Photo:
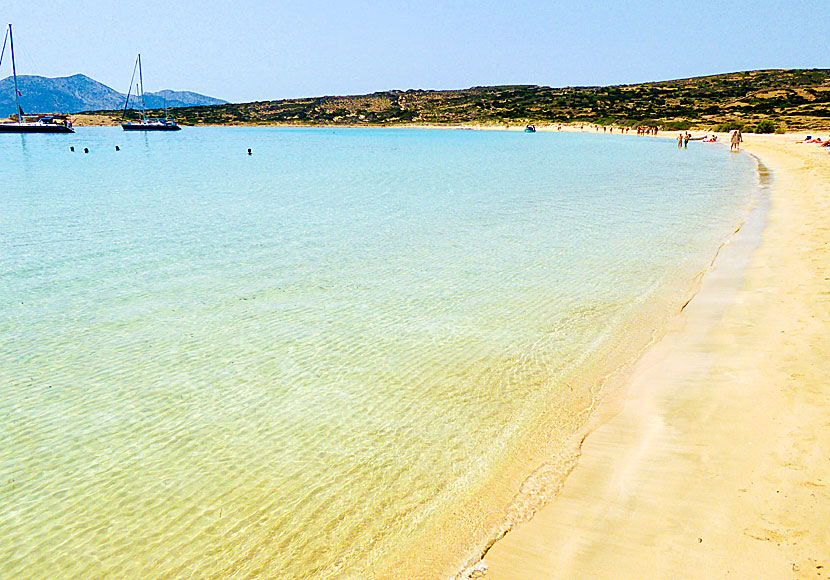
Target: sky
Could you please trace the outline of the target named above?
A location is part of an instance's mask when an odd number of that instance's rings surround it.
[[[626,84],[768,68],[830,68],[830,0],[685,0],[568,1],[554,0],[440,0],[378,1],[298,0],[292,1],[146,0],[142,2],[102,0],[0,0],[0,17],[13,26],[18,73],[55,77],[82,73],[126,93],[137,52],[142,54],[145,90],[189,90],[235,102],[367,93],[395,89],[453,89],[487,85],[526,84],[565,86]],[[11,74],[10,62],[4,57],[0,79]]]

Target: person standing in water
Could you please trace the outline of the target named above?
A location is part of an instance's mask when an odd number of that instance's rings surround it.
[[[739,130],[735,130],[731,136],[731,144],[730,151],[738,151],[740,143],[742,139],[741,135]]]
[[[677,143],[678,149],[682,148],[683,144],[683,134],[681,133],[678,134]]]

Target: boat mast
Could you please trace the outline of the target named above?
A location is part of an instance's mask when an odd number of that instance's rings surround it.
[[[146,120],[146,109],[145,104],[143,84],[142,71],[141,67],[140,52],[138,55],[138,64],[139,72],[140,88],[142,108],[142,120]]]
[[[15,95],[18,112],[18,121],[19,123],[23,121],[23,113],[22,109],[20,105],[19,98],[20,94],[18,88],[18,83],[16,74],[16,70],[13,43],[12,26],[13,25],[9,24],[9,36],[11,53],[13,74],[14,80]]]
[[[127,108],[128,110],[129,101],[130,95],[131,97],[132,86],[138,65],[138,58],[134,65],[134,67],[129,85],[128,91],[125,103],[124,111],[122,117],[126,122]]]

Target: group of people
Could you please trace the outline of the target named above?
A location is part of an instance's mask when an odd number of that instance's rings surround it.
[[[604,133],[614,133],[615,127],[620,134],[628,134],[632,128],[625,126],[606,126],[597,124],[589,125],[579,124],[579,131],[591,130],[592,129],[596,132],[602,131]],[[657,135],[659,128],[656,126],[638,126],[635,127],[637,135]],[[557,125],[557,131],[562,131],[562,125]]]
[[[707,134],[702,137],[697,137],[693,138],[690,133],[687,131],[678,134],[677,143],[678,148],[687,148],[689,140],[700,141],[710,143],[718,142],[718,136],[715,134]],[[733,146],[732,149],[737,150],[735,138],[735,133],[732,134],[732,142]],[[736,131],[738,140],[738,144],[742,139],[739,131]]]
[[[796,143],[800,143],[799,144],[803,143],[810,144],[817,144],[822,147],[826,148],[830,148],[830,137],[823,141],[818,137],[814,138],[809,135],[803,140]]]
[[[738,129],[731,131],[730,138],[730,151],[740,151],[740,145],[743,141],[742,132]],[[808,144],[817,144],[822,147],[827,148],[830,152],[830,137],[823,141],[821,138],[808,135],[803,140],[796,142],[799,144],[803,143]],[[690,133],[688,132],[678,134],[677,141],[678,148],[686,148],[691,137]],[[701,140],[707,142],[717,142],[717,135],[708,135]]]

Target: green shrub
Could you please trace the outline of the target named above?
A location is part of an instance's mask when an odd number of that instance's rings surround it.
[[[686,130],[692,127],[692,123],[688,121],[668,121],[662,124],[668,130]]]
[[[755,133],[763,133],[765,134],[770,133],[774,133],[776,130],[776,124],[771,120],[767,119],[759,122],[755,128]]]
[[[723,123],[717,126],[715,130],[718,132],[728,133],[736,129],[744,131],[744,124],[737,121],[728,121],[730,122]]]

